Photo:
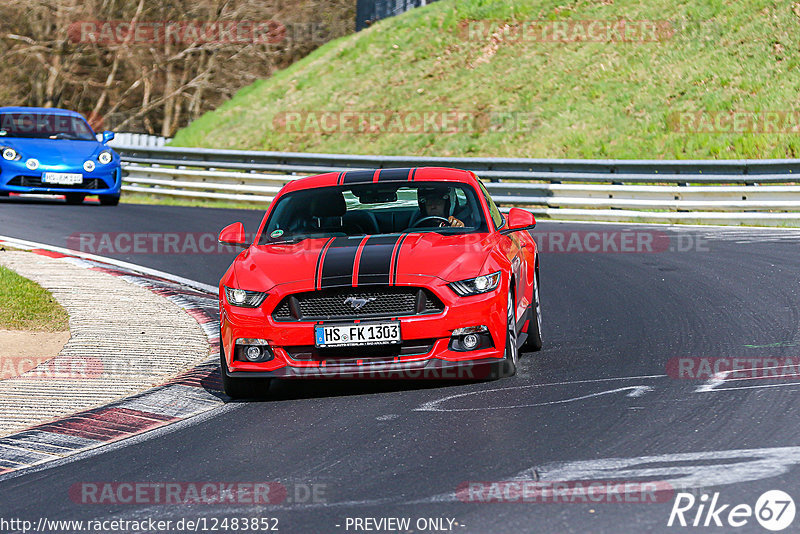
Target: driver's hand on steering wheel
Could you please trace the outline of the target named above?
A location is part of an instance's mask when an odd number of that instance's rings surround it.
[[[454,227],[463,227],[465,226],[463,222],[453,216],[449,216],[448,219],[449,226]],[[441,222],[440,226],[445,226],[445,222]]]

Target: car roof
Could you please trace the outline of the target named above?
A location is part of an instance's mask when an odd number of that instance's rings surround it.
[[[345,185],[361,183],[412,183],[418,181],[432,181],[465,183],[477,187],[477,176],[471,171],[441,167],[418,167],[414,168],[392,168],[369,170],[358,170],[327,173],[294,180],[282,188],[281,194],[295,191],[340,185]]]
[[[21,106],[14,107],[0,107],[0,113],[33,113],[48,114],[67,115],[77,117],[84,119],[83,115],[77,112],[70,110],[59,108],[28,107]]]

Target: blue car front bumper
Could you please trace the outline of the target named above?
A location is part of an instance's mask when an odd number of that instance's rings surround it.
[[[91,172],[87,172],[80,168],[63,165],[54,165],[42,166],[34,171],[28,170],[23,162],[12,162],[0,160],[0,192],[53,194],[58,195],[73,193],[90,195],[119,196],[121,189],[121,166],[110,164],[106,166],[97,168]],[[83,175],[83,183],[72,185],[43,183],[42,178],[45,172],[78,173]]]

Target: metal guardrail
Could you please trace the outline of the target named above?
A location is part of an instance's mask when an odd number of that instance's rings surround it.
[[[162,147],[171,139],[161,136],[135,133],[121,132],[115,133],[115,138],[107,143],[113,148],[117,148],[119,146],[125,146],[129,147],[133,146],[140,147]]]
[[[351,155],[217,150],[191,148],[118,146],[127,172],[123,190],[149,194],[245,202],[268,203],[287,181],[312,174],[342,170],[426,166],[442,166],[472,170],[484,179],[494,199],[503,207],[525,206],[539,216],[591,220],[638,220],[654,222],[711,222],[725,224],[793,225],[800,223],[800,185],[784,185],[800,182],[800,160],[572,160],[493,158],[459,158]]]

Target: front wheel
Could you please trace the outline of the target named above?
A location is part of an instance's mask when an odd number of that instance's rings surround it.
[[[258,398],[265,396],[268,392],[271,380],[270,378],[248,378],[232,377],[228,376],[228,369],[223,347],[220,341],[220,371],[224,393],[233,399]]]
[[[507,304],[507,315],[506,344],[504,354],[504,359],[496,365],[496,372],[492,374],[496,378],[508,377],[516,375],[519,353],[517,345],[518,337],[516,329],[515,306],[513,288],[509,289]]]
[[[101,195],[98,196],[100,204],[104,206],[117,206],[120,200],[120,196],[116,195]]]
[[[542,350],[543,342],[541,332],[542,322],[541,307],[539,295],[539,289],[538,272],[537,270],[534,277],[533,298],[527,331],[527,338],[523,346],[523,350],[536,352]]]
[[[72,205],[77,205],[83,203],[86,195],[78,193],[69,193],[65,195],[66,203]]]

